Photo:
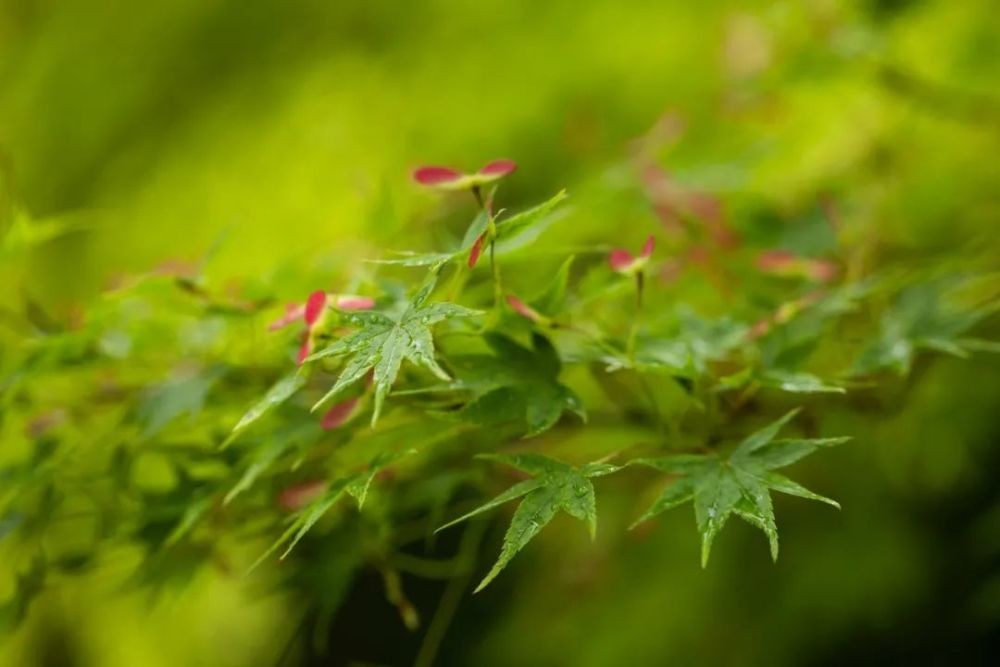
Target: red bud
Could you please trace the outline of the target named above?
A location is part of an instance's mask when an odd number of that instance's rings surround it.
[[[308,332],[305,332],[303,336],[303,341],[300,347],[297,357],[297,361],[298,365],[302,365],[311,353],[313,348],[313,341]]]
[[[631,253],[623,249],[613,249],[609,255],[609,264],[613,270],[621,272],[626,271],[631,266],[635,259]]]
[[[279,494],[278,501],[279,506],[286,510],[293,511],[300,509],[318,498],[325,492],[328,487],[328,483],[323,480],[315,480],[294,485],[285,489]]]
[[[608,259],[610,267],[617,272],[627,274],[636,272],[642,269],[652,254],[655,247],[655,240],[654,236],[650,235],[645,242],[643,246],[639,257],[633,256],[629,251],[619,248],[613,249],[609,254]]]
[[[359,402],[359,398],[352,398],[332,406],[324,415],[321,421],[321,427],[325,430],[332,430],[338,428],[346,423],[354,413]]]
[[[304,318],[307,326],[311,328],[319,318],[322,313],[327,301],[327,296],[325,292],[317,290],[310,295],[305,307]]]
[[[468,267],[473,268],[477,263],[482,251],[482,247],[486,237],[486,233],[484,231],[475,241],[471,249],[468,261]]]

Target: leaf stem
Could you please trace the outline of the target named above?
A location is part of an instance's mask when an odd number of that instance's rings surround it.
[[[635,274],[636,296],[636,306],[633,315],[626,345],[626,355],[629,360],[634,363],[635,342],[642,312],[644,284],[644,272],[640,270]]]
[[[489,242],[489,250],[492,278],[494,290],[494,306],[496,315],[499,316],[501,306],[503,299],[503,293],[499,267],[495,258],[495,241],[497,232],[493,210],[493,191],[485,200],[479,185],[471,187],[471,191],[481,210],[487,214],[488,218],[486,237]]]
[[[486,210],[486,205],[483,198],[480,186],[477,185],[472,187],[471,191],[481,209]]]
[[[490,240],[490,260],[494,290],[494,307],[499,314],[503,297],[503,292],[499,266],[496,261],[495,256],[495,241]],[[493,224],[491,219],[490,226]]]
[[[458,574],[450,580],[443,594],[425,635],[413,667],[428,667],[434,663],[438,651],[471,580],[473,570],[472,565],[486,529],[491,522],[485,521],[473,521],[463,534],[457,555],[454,560]]]

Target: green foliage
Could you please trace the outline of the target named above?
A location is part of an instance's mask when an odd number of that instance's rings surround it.
[[[436,273],[432,272],[430,278],[396,317],[382,313],[372,312],[343,314],[348,323],[358,326],[358,330],[310,356],[307,361],[344,356],[349,357],[334,385],[316,405],[314,409],[331,399],[372,371],[375,389],[373,414],[371,420],[374,427],[381,412],[384,401],[396,379],[404,359],[428,369],[440,379],[449,380],[449,376],[435,361],[431,327],[441,321],[475,316],[479,312],[457,305],[443,302],[424,305],[436,285]]]
[[[364,3],[206,0],[95,3],[13,1],[0,9],[0,625],[0,664],[289,664],[318,657],[329,631],[338,662],[413,664],[378,611],[395,611],[423,645],[414,664],[731,664],[789,665],[835,662],[873,628],[890,664],[934,655],[925,645],[998,628],[997,540],[998,260],[1000,21],[988,0],[719,3],[503,2]],[[755,548],[756,530],[729,531],[701,572],[696,552],[734,515],[758,527],[786,553],[775,567]],[[457,167],[446,192],[407,181],[406,171],[422,158]],[[685,532],[686,513],[622,532],[662,492],[651,513],[688,497],[699,523]],[[635,254],[651,234],[656,248],[640,272],[608,265],[613,248]],[[565,513],[591,523],[600,496],[601,540],[590,546],[574,521],[522,522]],[[531,490],[440,535],[434,529],[501,493],[513,496]],[[789,477],[844,503],[839,514],[773,492],[809,494]],[[753,452],[742,438],[798,406],[800,412]],[[481,456],[541,457],[537,473],[481,463]],[[518,171],[468,172],[496,151],[520,161]],[[317,290],[331,297],[315,324],[293,316]],[[623,468],[607,478],[587,477],[587,460]],[[423,326],[415,310],[466,309]],[[465,593],[503,567],[499,584],[470,599]],[[798,461],[847,433],[856,442]],[[145,592],[170,596],[148,616]],[[382,579],[387,603],[369,598],[371,582]],[[202,629],[190,642],[171,641],[190,626]],[[307,351],[342,350],[298,365]],[[559,494],[585,482],[580,498]]]
[[[527,210],[523,211],[501,220],[497,224],[497,231],[496,235],[498,241],[505,241],[511,244],[519,235],[527,233],[531,228],[546,222],[555,209],[559,206],[569,197],[566,190],[562,190],[546,201]]]
[[[827,503],[839,509],[839,503],[814,493],[775,471],[811,454],[817,449],[845,442],[849,438],[775,439],[779,431],[799,411],[793,410],[771,424],[746,437],[728,455],[712,454],[675,455],[653,459],[642,459],[635,462],[679,476],[636,523],[640,523],[666,510],[689,501],[693,502],[698,529],[702,538],[701,562],[703,567],[707,564],[714,539],[733,513],[762,530],[768,538],[772,558],[776,560],[778,555],[778,533],[770,494],[771,490]]]
[[[533,476],[516,484],[487,503],[443,526],[441,530],[493,509],[509,501],[524,497],[514,514],[505,536],[500,556],[490,571],[476,588],[475,592],[482,590],[496,577],[519,551],[561,510],[569,515],[586,523],[592,539],[596,536],[597,518],[595,490],[590,479],[614,473],[619,467],[608,463],[596,462],[577,467],[537,454],[495,455],[483,457],[503,463]]]
[[[278,557],[307,572],[324,548],[341,552],[338,592],[352,573],[367,565],[381,571],[388,599],[411,629],[420,617],[406,596],[398,569],[440,577],[441,566],[410,553],[434,544],[434,528],[458,508],[458,499],[493,487],[492,477],[472,464],[477,455],[523,473],[506,491],[445,525],[450,527],[518,499],[495,562],[474,590],[486,588],[562,512],[585,523],[593,539],[597,520],[595,479],[639,465],[669,474],[668,486],[636,524],[691,501],[705,568],[717,534],[734,514],[764,532],[776,561],[779,540],[772,491],[840,506],[777,472],[818,450],[846,441],[825,433],[829,409],[848,410],[855,391],[870,389],[891,370],[905,379],[921,352],[966,356],[998,347],[979,332],[997,310],[999,291],[994,275],[973,265],[945,273],[906,262],[840,275],[853,256],[874,251],[812,215],[801,228],[754,237],[755,226],[702,212],[682,211],[683,231],[668,217],[653,235],[669,246],[633,262],[612,263],[608,240],[634,248],[650,235],[612,226],[593,212],[603,196],[669,207],[638,187],[602,184],[570,210],[565,191],[511,216],[496,206],[497,191],[473,190],[456,221],[468,221],[460,238],[442,230],[444,252],[405,253],[343,269],[337,294],[313,290],[308,301],[277,309],[279,278],[224,291],[199,271],[176,276],[170,269],[127,281],[92,304],[85,317],[68,325],[31,300],[24,301],[24,346],[4,348],[0,361],[0,427],[19,432],[18,453],[0,467],[0,543],[20,553],[20,576],[0,610],[0,624],[14,627],[49,582],[90,566],[111,536],[141,553],[130,585],[155,588],[192,579],[200,566],[219,560],[261,569]],[[41,536],[79,506],[95,517],[92,540],[78,539],[52,558]],[[462,573],[446,575],[459,583],[470,573],[483,529],[469,526],[462,538]],[[41,226],[33,237],[15,224],[3,249],[24,249],[63,232]],[[728,436],[781,413],[793,399],[802,405],[731,446]],[[295,285],[329,285],[330,276],[303,271]],[[777,438],[801,410],[797,423],[810,437]],[[641,179],[669,177],[653,165],[644,165]],[[554,231],[574,242],[566,249],[549,240]],[[292,329],[263,339],[264,330]],[[323,601],[331,614],[340,599]]]
[[[457,413],[461,420],[485,426],[495,425],[513,421],[524,421],[527,426],[527,437],[539,435],[554,426],[564,411],[573,412],[585,421],[586,414],[581,400],[573,391],[557,380],[562,366],[557,352],[548,339],[536,332],[532,336],[533,347],[529,350],[502,334],[491,333],[485,335],[485,341],[495,355],[477,355],[457,356],[451,361],[460,380],[456,387],[471,392],[471,398]]]
[[[304,374],[300,371],[294,371],[283,377],[274,384],[259,401],[250,408],[238,421],[229,437],[223,442],[223,446],[228,445],[245,430],[269,411],[287,400],[305,384],[306,379]]]
[[[364,506],[372,481],[376,473],[396,457],[385,455],[379,455],[363,470],[340,478],[334,481],[314,500],[294,514],[289,522],[289,526],[265,553],[261,555],[251,568],[255,568],[262,562],[284,545],[284,549],[279,558],[284,559],[325,514],[345,495],[352,497],[355,501],[359,510]]]
[[[844,442],[841,437],[776,438],[798,411],[793,410],[729,448],[722,436],[747,426],[749,410],[769,414],[776,391],[800,397],[811,420],[821,417],[821,400],[833,400],[885,369],[906,374],[920,349],[963,356],[994,344],[974,337],[976,327],[995,311],[997,292],[988,275],[919,276],[896,294],[899,276],[876,274],[816,288],[813,260],[777,255],[780,268],[807,271],[775,283],[765,272],[734,260],[745,302],[700,309],[679,299],[657,254],[624,276],[614,274],[606,261],[607,247],[587,240],[572,253],[555,251],[533,272],[524,251],[550,251],[542,233],[560,220],[565,191],[514,216],[493,209],[496,190],[486,194],[473,192],[478,211],[453,250],[378,260],[349,281],[373,298],[345,302],[321,293],[322,313],[291,303],[279,325],[295,324],[295,346],[318,348],[293,368],[286,353],[270,361],[257,345],[240,348],[247,326],[263,329],[260,316],[274,299],[224,296],[200,276],[145,276],[104,297],[77,329],[62,328],[41,315],[28,352],[5,362],[0,407],[31,402],[41,414],[23,425],[36,447],[32,459],[2,469],[8,493],[3,518],[7,541],[41,531],[67,497],[93,503],[67,475],[67,460],[86,460],[83,473],[110,485],[97,502],[104,522],[119,528],[145,551],[136,582],[190,577],[200,555],[209,558],[241,524],[271,543],[250,569],[352,525],[367,534],[371,562],[383,568],[397,557],[402,522],[416,520],[427,539],[464,487],[484,485],[469,463],[474,455],[500,462],[529,476],[445,528],[519,499],[496,561],[475,590],[483,590],[561,511],[585,523],[593,537],[597,519],[595,479],[636,464],[669,473],[672,481],[637,523],[691,500],[706,566],[715,537],[733,514],[764,531],[776,560],[778,533],[771,496],[773,491],[838,505],[776,472],[819,449]],[[599,461],[574,467],[554,456],[562,439],[587,430],[588,407],[594,407],[604,428],[639,428],[642,437],[587,454]],[[111,375],[119,386],[108,389],[111,418],[79,409],[60,387],[66,372],[92,383]],[[3,612],[14,623],[50,573],[90,557],[86,551],[32,568]],[[416,621],[393,571],[386,570],[387,595],[410,625]],[[530,438],[531,453],[502,454],[508,443]],[[345,497],[354,497],[358,512],[333,512]],[[370,410],[370,429],[351,418]],[[100,443],[128,434],[112,452]],[[491,271],[469,270],[481,256]],[[384,478],[373,505],[365,501]],[[117,498],[130,499],[124,515]],[[389,396],[394,409],[383,416]]]
[[[969,309],[950,302],[947,298],[949,291],[954,292],[961,282],[953,279],[949,281],[934,280],[904,288],[895,299],[891,307],[883,314],[877,336],[861,353],[853,369],[855,374],[862,375],[885,369],[904,375],[910,372],[915,354],[920,349],[932,350],[964,358],[973,350],[991,350],[990,342],[964,336],[979,322],[998,309],[996,302]]]

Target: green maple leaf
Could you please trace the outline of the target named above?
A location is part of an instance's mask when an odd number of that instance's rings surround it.
[[[385,399],[395,381],[404,359],[426,368],[444,381],[452,379],[435,361],[431,326],[445,320],[476,315],[480,312],[454,304],[442,302],[424,305],[436,283],[436,273],[417,293],[398,316],[372,311],[360,311],[343,314],[344,318],[359,329],[310,356],[308,361],[337,356],[349,356],[334,385],[315,406],[314,410],[365,376],[370,370],[374,371],[375,392],[372,425],[377,422]]]
[[[468,227],[460,243],[450,252],[429,252],[425,253],[397,252],[395,257],[387,259],[369,260],[371,263],[415,267],[426,266],[434,269],[439,268],[445,264],[466,255],[471,249],[475,242],[488,228],[490,221],[490,215],[485,211],[480,211]]]
[[[693,502],[698,530],[702,538],[701,562],[703,567],[707,564],[713,540],[731,516],[735,514],[763,531],[768,539],[773,560],[778,557],[778,536],[770,492],[775,491],[823,502],[839,508],[839,504],[828,498],[816,494],[775,471],[788,465],[819,449],[845,442],[849,438],[789,439],[774,440],[779,431],[799,410],[793,410],[769,425],[748,436],[726,457],[714,454],[696,455],[676,455],[655,459],[642,459],[635,462],[679,476],[635,523],[633,527],[664,511],[689,501]]]
[[[546,201],[531,208],[501,220],[496,225],[497,241],[512,244],[523,235],[527,235],[532,228],[540,228],[544,222],[550,219],[550,215],[567,199],[568,195],[565,190],[561,190]]]
[[[573,391],[557,380],[562,366],[557,353],[548,339],[537,333],[533,333],[531,349],[524,347],[507,337],[496,333],[484,335],[485,340],[496,355],[466,355],[451,360],[460,380],[453,388],[472,390],[474,398],[459,411],[458,416],[463,420],[483,425],[492,425],[523,419],[528,428],[527,437],[537,435],[551,428],[566,410],[585,420],[586,414],[581,400]]]
[[[251,565],[251,571],[280,548],[285,547],[278,560],[284,560],[299,542],[339,500],[346,496],[353,497],[359,510],[364,506],[372,482],[379,471],[410,451],[399,453],[383,453],[373,458],[366,469],[355,473],[346,475],[333,481],[322,495],[314,500],[291,516],[289,525],[277,540]]]
[[[612,355],[602,352],[600,359],[608,365],[609,371],[624,368],[634,368],[643,372],[662,373],[691,378],[707,373],[710,364],[728,357],[745,339],[747,329],[745,325],[727,317],[716,320],[705,319],[686,307],[680,307],[677,312],[677,320],[670,329],[639,337],[637,341],[633,360],[623,353]]]
[[[307,378],[300,368],[281,378],[273,385],[269,389],[262,398],[249,409],[241,418],[225,441],[221,444],[222,448],[229,446],[234,440],[254,423],[273,409],[286,401],[305,385]]]
[[[221,368],[214,368],[188,377],[172,378],[152,388],[144,394],[138,408],[139,421],[144,424],[143,437],[151,437],[164,429],[167,425],[183,416],[196,417],[202,410],[209,392],[223,374]]]
[[[266,472],[287,452],[298,448],[303,450],[320,438],[323,431],[317,422],[304,422],[276,430],[258,445],[250,449],[247,466],[223,500],[223,505],[227,505],[240,494],[251,488],[262,474]]]
[[[540,232],[543,224],[551,219],[551,214],[568,196],[564,189],[551,198],[531,208],[503,219],[498,219],[504,212],[500,211],[492,218],[487,211],[480,211],[467,228],[460,243],[449,252],[429,252],[423,253],[397,252],[395,257],[386,259],[368,260],[373,263],[412,267],[424,266],[438,268],[452,261],[466,257],[477,240],[489,230],[488,238],[506,246],[519,245],[523,241],[531,242],[532,231]]]
[[[936,351],[964,358],[972,351],[997,351],[996,343],[963,336],[982,320],[1000,309],[1000,304],[994,300],[984,306],[973,308],[962,308],[948,299],[962,285],[947,281],[933,281],[914,285],[903,290],[882,317],[879,333],[875,341],[862,351],[852,370],[853,375],[863,375],[888,368],[902,375],[908,374],[917,351],[921,349]]]
[[[483,455],[479,457],[497,461],[532,475],[532,478],[519,482],[485,504],[441,527],[439,531],[495,508],[509,501],[523,497],[507,530],[499,558],[474,591],[478,592],[487,586],[528,542],[561,510],[573,517],[587,523],[592,540],[596,535],[596,498],[594,488],[590,478],[602,476],[615,472],[620,466],[599,462],[589,463],[579,467],[574,467],[557,460],[537,454],[515,455]]]
[[[717,391],[728,391],[738,389],[743,389],[753,384],[768,388],[772,388],[791,393],[846,393],[846,388],[829,382],[811,373],[800,371],[794,371],[776,368],[763,370],[748,366],[739,372],[720,378],[716,387]]]

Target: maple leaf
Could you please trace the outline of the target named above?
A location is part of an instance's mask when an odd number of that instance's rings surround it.
[[[483,235],[487,232],[490,222],[490,214],[484,210],[479,212],[470,224],[458,246],[448,252],[429,252],[425,253],[397,252],[396,257],[385,259],[368,260],[370,263],[411,267],[427,266],[435,270],[452,261],[472,252],[477,243],[482,243]]]
[[[510,241],[519,236],[548,219],[551,213],[567,199],[568,195],[565,190],[561,190],[547,200],[535,206],[500,220],[496,224],[496,236],[498,241]]]
[[[427,266],[435,270],[454,260],[465,258],[470,269],[475,265],[486,247],[494,241],[506,248],[532,240],[532,232],[540,232],[545,223],[551,220],[553,212],[568,196],[564,189],[549,199],[533,207],[501,219],[502,210],[494,216],[487,210],[481,210],[467,228],[460,243],[452,251],[419,253],[407,252],[397,252],[395,258],[368,260],[372,263],[410,267]],[[486,200],[493,199],[491,194]]]
[[[716,390],[721,391],[726,391],[756,386],[771,388],[791,393],[806,393],[810,394],[821,393],[846,393],[846,389],[836,384],[829,382],[818,376],[808,372],[787,370],[779,368],[767,369],[761,369],[748,366],[739,372],[720,378]]]
[[[975,308],[963,308],[949,299],[961,285],[944,281],[933,281],[926,283],[912,285],[901,292],[892,306],[882,317],[879,334],[875,341],[862,351],[852,370],[853,375],[865,375],[884,369],[890,369],[901,375],[909,374],[917,350],[923,349],[936,351],[963,358],[973,351],[997,351],[996,342],[964,337],[966,333],[977,324],[1000,309],[1000,304],[995,300]]]
[[[587,524],[592,540],[596,535],[596,495],[590,478],[611,474],[621,467],[598,461],[577,467],[537,454],[515,455],[480,455],[481,458],[500,462],[534,476],[516,484],[480,507],[442,526],[439,531],[483,513],[512,500],[523,497],[506,532],[499,559],[473,592],[478,592],[487,586],[528,542],[561,510]]]
[[[371,485],[377,473],[400,457],[412,452],[408,451],[400,453],[382,453],[375,456],[365,469],[340,477],[328,484],[314,483],[315,493],[311,495],[309,502],[297,510],[289,519],[289,525],[279,537],[250,567],[251,571],[280,548],[285,547],[278,560],[284,560],[298,543],[337,502],[345,496],[353,497],[359,510],[363,508]]]
[[[229,446],[243,432],[267,413],[287,400],[306,384],[307,378],[299,369],[282,377],[243,415],[230,434],[220,447],[224,448]]]
[[[455,304],[441,302],[424,305],[436,282],[436,273],[432,272],[431,277],[397,316],[375,311],[360,311],[342,314],[345,320],[359,329],[308,357],[307,361],[340,356],[349,357],[333,387],[314,406],[314,410],[362,378],[371,370],[375,388],[372,426],[377,422],[387,395],[397,376],[404,359],[426,368],[444,381],[452,379],[435,361],[431,327],[444,320],[477,315],[481,313]]]
[[[839,508],[839,503],[811,491],[775,471],[805,457],[818,449],[843,443],[850,438],[788,439],[774,440],[780,429],[797,414],[798,410],[793,410],[774,422],[746,437],[728,456],[683,454],[654,459],[641,459],[634,462],[679,476],[635,523],[633,527],[664,511],[689,501],[693,502],[698,530],[702,538],[701,560],[703,568],[707,563],[714,538],[733,513],[762,530],[768,538],[772,559],[778,557],[778,536],[770,492],[775,491],[823,502]]]
[[[728,317],[712,320],[705,319],[686,307],[677,309],[677,321],[672,328],[652,335],[641,336],[637,339],[633,360],[623,353],[614,355],[602,350],[599,357],[612,371],[624,368],[634,368],[642,372],[661,373],[690,378],[706,374],[712,362],[725,359],[740,345],[746,334],[746,326]]]
[[[528,429],[526,437],[537,435],[551,428],[565,411],[573,412],[585,421],[586,415],[582,402],[573,391],[558,381],[561,365],[558,354],[548,339],[537,333],[533,333],[531,349],[522,346],[504,335],[490,332],[483,337],[495,355],[467,355],[454,358],[452,362],[460,381],[454,386],[472,391],[475,397],[459,411],[458,416],[463,420],[484,425],[492,425],[514,420],[524,419]]]

